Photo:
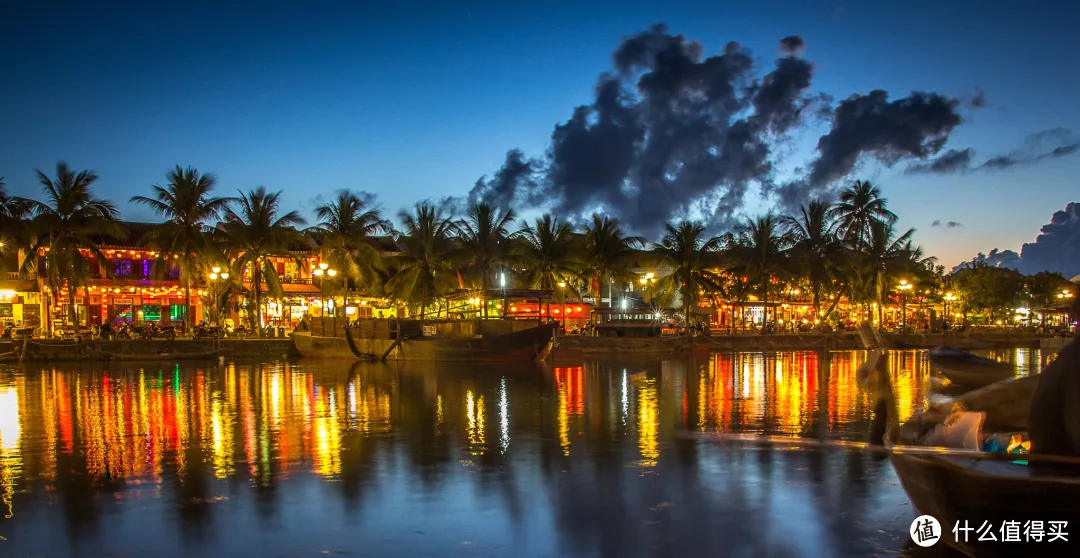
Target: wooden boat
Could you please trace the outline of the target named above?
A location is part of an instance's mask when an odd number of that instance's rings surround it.
[[[1016,555],[1016,548],[1002,542],[1004,521],[1019,521],[1019,541],[1024,541],[1024,521],[1043,521],[1044,532],[1049,532],[1048,521],[1065,521],[1075,526],[1080,519],[1080,459],[1008,454],[929,447],[921,443],[928,431],[945,419],[955,407],[985,413],[983,432],[1009,432],[1026,431],[1028,407],[1038,381],[1037,375],[1002,382],[973,391],[947,404],[934,407],[916,415],[901,427],[890,432],[887,442],[892,451],[890,458],[900,482],[916,510],[915,515],[931,515],[942,524],[942,541],[970,556],[997,556]],[[996,541],[981,540],[978,531],[984,521],[991,525]],[[954,526],[971,527],[971,531],[953,530]]]
[[[298,352],[304,357],[386,360],[471,361],[531,361],[545,356],[553,339],[557,323],[537,320],[489,320],[477,319],[441,321],[437,322],[402,319],[362,319],[346,327],[344,323],[323,318],[312,320],[311,331],[292,332],[291,337]]]
[[[940,371],[951,383],[966,387],[983,387],[1007,379],[1015,375],[1014,369],[1011,364],[981,357],[966,351],[948,346],[940,346],[930,350],[930,359],[931,365]]]

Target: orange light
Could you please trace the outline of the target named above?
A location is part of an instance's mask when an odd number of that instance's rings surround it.
[[[574,311],[579,313],[583,311],[583,309],[581,306],[577,306]]]
[[[556,308],[552,310],[553,315],[554,314],[558,314],[560,313],[560,309]]]
[[[516,306],[511,306],[510,308],[510,312],[516,312],[517,310]]]

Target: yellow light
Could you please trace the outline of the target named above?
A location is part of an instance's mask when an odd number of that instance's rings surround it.
[[[324,270],[322,269],[317,269],[313,271],[313,274],[318,277],[320,277],[324,274]]]
[[[324,262],[320,262],[318,265],[320,269],[325,271],[329,266],[328,264]]]
[[[16,449],[21,435],[21,425],[19,415],[19,396],[17,388],[11,387],[0,388],[0,453]]]
[[[219,272],[221,271],[220,267],[216,266],[215,265],[212,269],[212,273],[215,274],[221,273]]]
[[[640,283],[643,285],[647,283],[647,278],[643,277],[640,279]]]
[[[329,269],[327,272],[327,274],[331,277],[332,277],[336,276],[337,272],[337,270],[333,269]]]
[[[212,280],[214,280],[218,279],[218,275],[215,271],[214,273],[209,274],[209,278]]]
[[[361,306],[365,306],[367,305],[367,301],[365,300],[361,300],[360,303]]]
[[[228,279],[230,273],[224,272],[220,274],[221,279]]]
[[[567,284],[566,283],[565,281],[560,281],[557,285],[561,288],[565,288]]]

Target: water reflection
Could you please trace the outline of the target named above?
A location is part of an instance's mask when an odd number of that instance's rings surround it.
[[[700,360],[604,359],[537,369],[439,365],[346,365],[320,362],[231,364],[205,367],[0,369],[0,533],[14,554],[99,555],[106,546],[167,556],[198,552],[219,555],[308,555],[363,547],[372,554],[408,552],[454,554],[489,546],[496,554],[514,549],[530,554],[668,555],[677,553],[810,554],[862,553],[900,548],[910,515],[888,463],[864,455],[747,449],[706,443],[679,434],[685,432],[744,431],[798,436],[859,438],[866,435],[871,403],[855,377],[865,352],[719,353]],[[900,411],[905,418],[926,404],[929,368],[925,351],[889,353]],[[1003,355],[1019,363],[1042,362],[1037,350]]]

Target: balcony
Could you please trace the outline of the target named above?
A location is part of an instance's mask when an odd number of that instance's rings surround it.
[[[19,292],[36,292],[38,289],[36,274],[10,271],[0,272],[0,289],[9,290],[13,290]]]

